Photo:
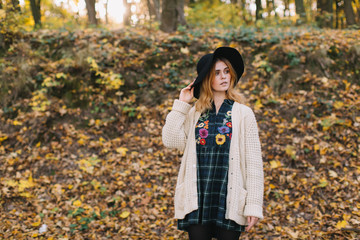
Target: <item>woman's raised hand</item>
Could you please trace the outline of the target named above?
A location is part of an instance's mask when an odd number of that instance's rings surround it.
[[[192,82],[186,87],[181,90],[179,98],[180,101],[183,101],[187,103],[190,103],[191,99],[192,101],[194,88],[190,89],[193,84],[195,81],[195,80]]]

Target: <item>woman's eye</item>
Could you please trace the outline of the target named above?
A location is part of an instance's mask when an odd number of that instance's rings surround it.
[[[226,75],[227,74],[229,73],[229,70],[226,70],[224,71]]]

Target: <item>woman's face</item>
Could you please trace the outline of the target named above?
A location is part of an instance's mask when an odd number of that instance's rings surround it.
[[[213,91],[218,92],[223,92],[229,89],[231,77],[229,68],[223,61],[219,60],[218,60],[215,65],[215,76],[212,82],[212,87]]]

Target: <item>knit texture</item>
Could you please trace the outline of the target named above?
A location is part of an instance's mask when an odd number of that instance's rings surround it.
[[[232,110],[232,135],[229,156],[228,180],[226,202],[226,209],[225,218],[230,219],[241,225],[247,225],[246,216],[254,216],[263,219],[263,213],[262,206],[263,202],[264,180],[260,140],[255,116],[251,108],[238,102],[234,102]],[[165,147],[178,149],[183,152],[175,192],[174,202],[175,204],[175,218],[179,219],[183,219],[186,214],[198,209],[197,177],[196,164],[197,157],[196,153],[195,130],[195,126],[199,118],[201,113],[196,111],[194,106],[176,99],[171,110],[167,116],[162,131],[162,140]]]

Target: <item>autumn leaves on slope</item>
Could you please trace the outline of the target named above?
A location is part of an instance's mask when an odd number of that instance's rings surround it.
[[[190,70],[194,70],[194,58],[218,44],[231,45],[244,50],[247,56],[253,56],[256,48],[236,41],[217,38],[214,33],[211,37],[173,36],[162,42],[149,39],[140,41],[139,35],[128,41],[131,52],[120,46],[122,40],[111,37],[91,37],[96,42],[88,48],[94,48],[92,60],[85,57],[77,65],[70,59],[51,60],[47,65],[33,55],[31,64],[36,63],[44,69],[36,69],[35,64],[28,66],[33,70],[28,73],[42,73],[45,84],[39,83],[33,95],[16,101],[10,110],[2,108],[0,129],[1,190],[0,237],[23,239],[31,237],[92,238],[186,239],[186,234],[176,230],[176,223],[173,218],[173,194],[181,154],[163,147],[161,140],[161,128],[179,88],[188,81]],[[262,64],[248,65],[245,81],[237,86],[246,96],[257,117],[262,145],[266,183],[265,188],[264,220],[249,233],[243,234],[243,239],[269,238],[278,239],[310,238],[327,239],[355,239],[357,232],[350,230],[359,228],[360,216],[358,198],[359,187],[358,178],[360,171],[359,161],[359,86],[347,79],[346,72],[349,66],[344,63],[335,69],[326,69],[332,74],[328,77],[306,70],[293,83],[293,91],[277,95],[268,85],[269,75],[279,67],[263,57]],[[135,74],[141,70],[142,86],[127,92],[110,81],[120,79],[125,82],[127,69]],[[158,89],[157,94],[163,94],[167,99],[152,106],[140,102],[139,94],[153,88]],[[353,41],[353,34],[347,40],[339,39],[334,43],[345,55],[346,45]],[[157,66],[149,73],[145,68],[148,55],[157,61]],[[92,81],[71,85],[78,77],[75,70]],[[101,81],[89,73],[90,68],[105,73]],[[64,86],[73,86],[73,96],[60,94]],[[86,102],[86,107],[74,106],[67,99]],[[325,41],[315,34],[310,36],[314,44]],[[74,44],[75,51],[83,42],[82,38],[76,38]],[[196,52],[190,44],[193,40],[201,43]],[[144,43],[143,51],[136,50],[136,41]],[[302,41],[301,37],[292,44],[300,48]],[[121,77],[112,77],[108,68],[112,68],[112,74],[121,73]],[[264,37],[260,45],[271,45]],[[168,57],[169,64],[161,65],[161,61]],[[10,68],[7,77],[16,77]],[[4,59],[9,60],[16,56],[16,52]],[[291,44],[285,39],[281,44]],[[202,48],[201,44],[207,44],[208,48]],[[102,62],[110,63],[106,67]],[[52,56],[48,53],[41,56]]]

